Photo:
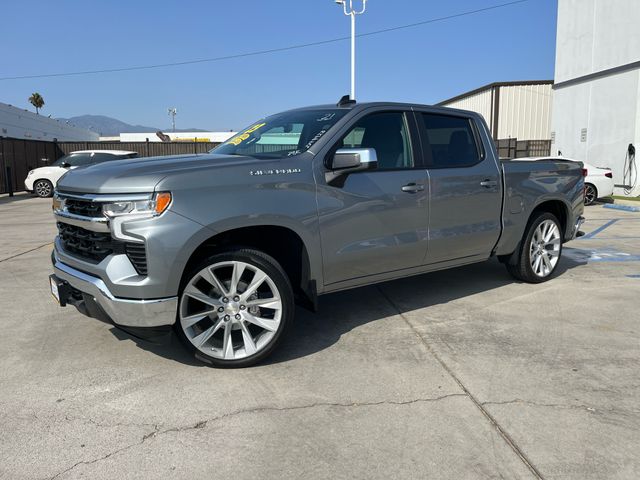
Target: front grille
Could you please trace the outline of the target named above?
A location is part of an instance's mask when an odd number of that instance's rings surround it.
[[[103,217],[102,208],[102,204],[100,203],[83,200],[67,198],[65,201],[66,210],[70,213],[77,215],[88,217]]]
[[[64,249],[68,252],[83,259],[98,263],[108,256],[114,253],[123,253],[123,243],[114,241],[109,233],[94,232],[69,224],[57,222],[60,240]]]
[[[59,237],[63,248],[66,252],[83,260],[93,263],[99,263],[111,254],[126,254],[139,275],[147,275],[147,268],[146,249],[144,244],[136,243],[123,242],[113,239],[110,233],[95,232],[72,225],[60,222],[57,225],[59,233]]]
[[[144,244],[134,243],[126,243],[125,248],[126,254],[136,270],[140,275],[147,275],[147,267],[146,250]]]

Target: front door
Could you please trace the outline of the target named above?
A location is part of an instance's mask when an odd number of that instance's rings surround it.
[[[363,284],[369,276],[420,266],[424,260],[427,244],[428,204],[428,186],[426,172],[421,166],[420,150],[410,131],[416,131],[415,121],[411,112],[387,111],[367,114],[360,117],[334,147],[333,152],[337,148],[374,148],[377,154],[378,164],[377,170],[353,173],[333,184],[323,184],[320,180],[318,194],[320,229],[323,256],[325,286],[348,280],[362,279]]]

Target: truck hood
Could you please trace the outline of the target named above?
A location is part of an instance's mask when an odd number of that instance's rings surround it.
[[[68,172],[57,184],[57,190],[63,192],[108,194],[117,193],[135,193],[152,192],[157,184],[164,178],[170,175],[189,171],[206,170],[225,167],[257,164],[264,161],[249,157],[213,154],[196,154],[142,158],[111,161],[85,167],[80,167]]]

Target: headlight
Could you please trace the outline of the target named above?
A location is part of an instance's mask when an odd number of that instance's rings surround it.
[[[108,218],[113,218],[131,215],[142,217],[151,217],[161,215],[167,209],[171,202],[172,198],[170,192],[160,192],[155,194],[152,198],[146,200],[128,201],[105,203],[103,206],[103,212]]]
[[[34,172],[34,170],[30,170],[28,173],[27,177],[30,177]]]
[[[53,211],[61,211],[64,209],[65,205],[65,199],[60,197],[57,193],[54,193],[54,194],[52,198],[52,207]]]

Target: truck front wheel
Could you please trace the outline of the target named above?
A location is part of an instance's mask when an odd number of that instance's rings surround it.
[[[549,279],[557,267],[562,251],[562,233],[559,221],[552,213],[544,212],[533,218],[530,222],[518,249],[506,263],[508,271],[517,279],[531,283],[540,283]]]
[[[216,367],[245,367],[255,364],[269,355],[278,344],[294,315],[293,291],[287,275],[276,260],[262,252],[250,249],[237,249],[212,255],[197,264],[191,271],[186,273],[181,290],[176,329],[185,343],[199,359]]]

